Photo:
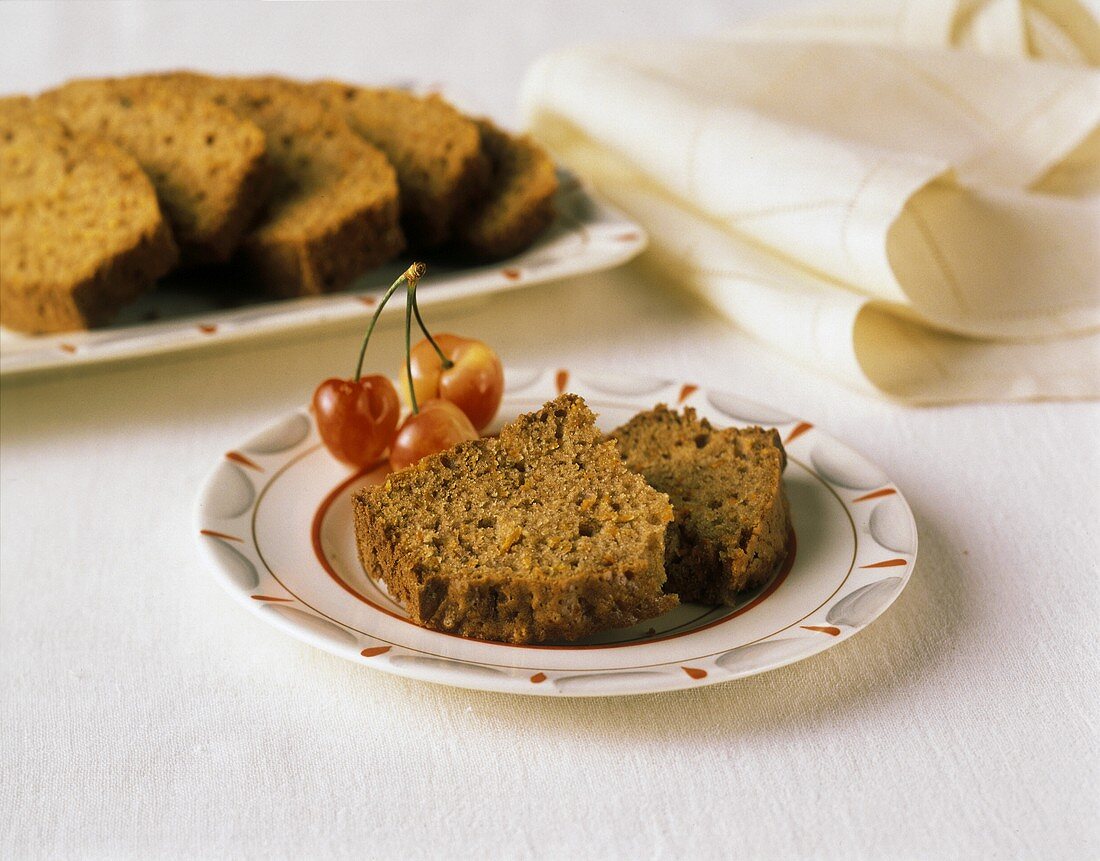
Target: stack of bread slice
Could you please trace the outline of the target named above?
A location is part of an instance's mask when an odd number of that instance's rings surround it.
[[[355,132],[382,151],[394,166],[400,187],[402,224],[412,243],[421,248],[436,247],[450,238],[457,221],[481,199],[488,188],[490,175],[489,159],[483,151],[476,124],[435,94],[422,98],[401,90],[358,87],[327,81],[303,86],[305,90],[342,116]]]
[[[392,474],[384,484],[366,487],[355,495],[355,524],[360,558],[366,572],[381,579],[417,624],[462,636],[519,643],[572,640],[604,629],[627,626],[663,613],[678,604],[676,596],[665,593],[664,534],[673,514],[667,495],[656,490],[622,464],[615,443],[604,441],[591,412],[580,396],[565,393],[536,411],[522,416],[502,429],[498,437],[469,441]]]
[[[328,81],[308,83],[273,77],[233,78],[178,72],[122,78],[74,81],[34,98],[2,99],[0,147],[0,244],[0,323],[27,332],[49,332],[107,324],[122,305],[154,287],[158,279],[175,268],[230,263],[269,294],[282,297],[314,295],[343,289],[364,273],[401,253],[434,251],[462,259],[491,260],[510,256],[530,244],[552,219],[556,180],[552,162],[537,145],[462,114],[440,97]]]

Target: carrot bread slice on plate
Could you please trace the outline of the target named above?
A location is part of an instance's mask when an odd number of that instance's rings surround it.
[[[603,440],[590,410],[579,396],[566,394],[505,426],[497,437],[464,443],[390,476],[384,484],[361,489],[355,496],[355,525],[360,558],[367,573],[380,578],[417,624],[464,636],[517,643],[573,640],[598,631],[630,625],[663,613],[677,604],[676,596],[664,593],[664,534],[673,514],[667,498],[621,464],[616,444]]]
[[[192,73],[171,73],[154,79],[168,81],[180,89],[208,97],[261,127],[266,136],[268,157],[273,167],[273,187],[267,213],[243,242],[243,258],[266,289],[278,296],[316,295],[341,289],[366,271],[394,257],[405,245],[398,221],[398,194],[395,171],[381,152],[353,132],[339,115],[287,82],[276,78],[218,78]]]
[[[135,160],[108,141],[71,132],[58,119],[29,100],[17,97],[0,100],[0,324],[31,333],[55,332],[101,325],[110,321],[120,307],[144,292],[174,265],[179,255],[152,185]]]
[[[268,181],[264,134],[255,124],[197,94],[184,92],[164,81],[123,78],[72,81],[39,97],[39,104],[58,115],[69,129],[106,138],[133,156],[151,179],[180,249],[184,263],[214,263],[228,261],[266,200]]]
[[[489,164],[482,150],[482,140],[476,124],[437,95],[421,96],[395,89],[360,87],[332,81],[325,81],[307,85],[310,91],[333,109],[340,111],[353,129],[384,152],[396,169],[401,196],[402,222],[411,246],[422,250],[437,246],[450,237],[457,222],[472,202],[483,194],[488,182]]]
[[[487,120],[477,120],[482,144],[492,166],[490,186],[486,196],[457,228],[455,239],[457,248],[478,259],[491,260],[512,256],[530,245],[535,239],[554,219],[554,197],[559,186],[552,159],[541,147],[526,136],[515,136],[503,131]]]
[[[677,593],[681,601],[714,604],[735,604],[739,592],[767,581],[785,559],[791,524],[781,477],[787,458],[777,432],[756,427],[716,429],[689,407],[681,414],[661,405],[639,414],[609,436],[617,441],[625,466],[643,475],[653,487],[669,495],[675,514],[666,539],[667,590]]]

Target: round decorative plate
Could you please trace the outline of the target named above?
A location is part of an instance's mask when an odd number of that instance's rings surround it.
[[[684,383],[553,370],[539,372],[508,369],[501,412],[491,430],[567,390],[581,394],[597,414],[600,427],[608,431],[657,403],[693,407],[717,426],[762,425],[779,429],[789,456],[784,478],[794,529],[787,564],[763,587],[746,595],[736,608],[687,604],[634,627],[607,632],[575,643],[523,646],[474,640],[419,628],[358,563],[350,497],[356,488],[384,477],[386,467],[356,474],[327,454],[308,411],[293,412],[226,454],[206,483],[198,504],[199,542],[219,581],[240,604],[275,626],[312,645],[373,668],[418,679],[471,688],[536,695],[595,696],[645,693],[713,684],[777,668],[825,650],[865,628],[897,598],[912,572],[918,542],[914,520],[902,495],[881,470],[805,421],[732,395]]]

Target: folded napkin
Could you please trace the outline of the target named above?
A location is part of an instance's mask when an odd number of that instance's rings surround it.
[[[1100,70],[1100,27],[1075,0],[877,0],[811,7],[707,39],[576,49],[540,59],[525,80],[523,104],[528,126],[565,163],[587,177],[651,232],[651,260],[697,291],[747,332],[807,365],[859,388],[915,403],[1100,397]]]

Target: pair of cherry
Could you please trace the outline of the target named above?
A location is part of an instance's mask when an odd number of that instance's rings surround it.
[[[377,462],[388,448],[391,468],[400,469],[463,441],[476,439],[497,413],[503,392],[503,367],[497,354],[483,342],[447,334],[433,338],[422,320],[416,300],[416,287],[427,269],[423,263],[414,263],[392,284],[380,302],[364,337],[354,378],[325,380],[315,391],[311,402],[322,441],[336,458],[359,469]],[[362,375],[362,365],[372,332],[384,306],[401,284],[406,284],[405,362],[400,374],[401,397],[390,378],[380,375]],[[414,317],[425,337],[418,344],[411,346],[411,324]],[[412,411],[399,425],[402,398]]]

